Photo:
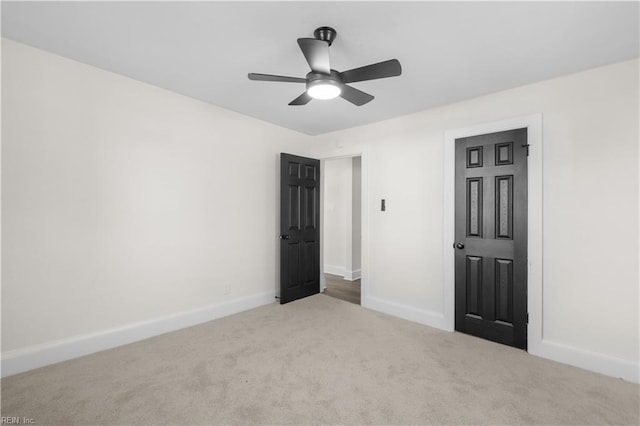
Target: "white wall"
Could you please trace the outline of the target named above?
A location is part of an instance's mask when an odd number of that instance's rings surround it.
[[[72,343],[105,332],[113,336],[120,328],[159,318],[166,320],[157,331],[171,329],[170,316],[185,311],[200,319],[273,301],[278,281],[279,153],[307,154],[309,137],[149,85],[3,39],[2,44],[2,230],[2,345],[3,361]]]
[[[639,351],[638,278],[638,61],[634,60],[522,87],[387,121],[316,137],[312,155],[324,158],[362,153],[367,162],[367,203],[364,214],[369,217],[368,234],[366,284],[368,295],[362,304],[411,318],[443,315],[443,135],[446,131],[533,113],[543,113],[543,340],[565,355],[556,358],[582,366],[579,357],[592,359],[597,364],[614,363],[624,377],[637,381]],[[387,212],[379,211],[380,198],[387,199]]]

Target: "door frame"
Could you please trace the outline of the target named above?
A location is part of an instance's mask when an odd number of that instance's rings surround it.
[[[326,161],[358,157],[361,157],[361,207],[360,211],[361,219],[361,274],[360,279],[361,285],[360,306],[364,307],[368,307],[369,281],[368,269],[369,249],[369,211],[367,207],[369,205],[368,184],[368,160],[365,152],[357,152],[338,156],[324,157],[320,158],[320,171],[321,175],[320,190],[320,225],[321,229],[320,236],[320,292],[325,291],[326,285],[323,268],[324,266],[324,209],[325,185],[324,180],[326,176],[325,171],[325,167]]]
[[[455,139],[522,128],[527,128],[527,142],[530,146],[528,160],[528,241],[527,245],[528,255],[527,273],[528,281],[528,291],[527,300],[529,319],[527,330],[527,344],[529,353],[540,354],[542,341],[542,294],[543,288],[542,273],[542,149],[542,113],[522,116],[445,131],[443,138],[443,167],[444,173],[443,204],[443,303],[446,330],[455,331],[455,256],[452,247],[455,237]]]

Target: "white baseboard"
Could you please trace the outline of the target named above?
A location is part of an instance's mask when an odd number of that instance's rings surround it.
[[[630,382],[639,383],[640,375],[640,367],[638,362],[629,361],[581,349],[560,343],[551,341],[544,339],[537,347],[529,348],[529,353],[544,358],[563,363],[609,376],[623,379]]]
[[[446,325],[445,317],[443,313],[436,312],[417,308],[392,302],[369,296],[364,298],[361,303],[363,307],[381,312],[411,321],[447,331],[449,331]]]
[[[323,267],[323,272],[329,274],[333,275],[344,276],[345,272],[345,267],[342,266],[330,265],[325,264]]]
[[[598,373],[636,383],[640,382],[640,366],[637,362],[629,361],[573,347],[560,343],[547,340],[543,340],[541,344],[529,348],[530,354]],[[443,314],[387,301],[373,297],[362,298],[362,307],[382,312],[397,317],[447,331],[453,331],[448,326]]]
[[[5,377],[26,371],[98,352],[227,316],[274,302],[275,292],[265,292],[254,295],[200,308],[83,336],[76,337],[18,350],[10,351],[2,354],[2,367],[1,376]],[[529,353],[537,356],[636,383],[640,382],[640,367],[637,363],[584,350],[544,339],[541,344],[529,349]],[[362,300],[363,307],[436,328],[449,331],[443,314],[383,300],[373,297],[367,297]]]
[[[93,353],[131,343],[166,333],[199,324],[275,302],[275,293],[271,291],[232,300],[192,310],[182,312],[95,333],[84,335],[8,352],[2,354],[2,367],[1,376],[5,377],[33,369],[87,355]]]
[[[345,271],[344,275],[344,279],[348,281],[353,281],[357,280],[361,278],[361,272],[360,268],[352,271]]]
[[[351,271],[342,266],[330,265],[323,265],[323,272],[329,274],[333,275],[342,276],[345,280],[349,281],[353,281],[361,278],[361,271],[362,270],[358,269]]]

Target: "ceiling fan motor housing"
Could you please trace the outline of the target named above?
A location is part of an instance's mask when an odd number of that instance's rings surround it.
[[[325,41],[331,46],[337,35],[336,30],[330,27],[325,26],[317,28],[314,32],[314,37],[319,40]]]
[[[306,79],[307,80],[306,84],[307,92],[313,97],[318,97],[317,93],[319,93],[318,89],[322,90],[322,92],[327,93],[327,97],[324,99],[328,99],[339,95],[342,91],[343,83],[338,72],[332,69],[330,75],[322,73],[311,72],[307,74]],[[326,86],[331,86],[334,88],[330,89]]]
[[[309,72],[306,76],[307,84],[314,82],[332,82],[338,85],[342,85],[343,83],[339,73],[335,70],[332,69],[330,75],[324,74],[325,73]]]

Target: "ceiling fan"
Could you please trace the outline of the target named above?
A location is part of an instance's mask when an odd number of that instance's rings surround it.
[[[392,77],[401,75],[402,70],[398,59],[393,59],[341,72],[331,69],[329,53],[329,48],[335,39],[337,34],[333,28],[327,27],[319,27],[314,32],[314,38],[299,38],[297,42],[311,69],[305,78],[253,73],[248,74],[249,80],[300,83],[306,83],[306,91],[301,95],[289,103],[289,105],[305,105],[313,99],[330,99],[340,96],[357,106],[361,106],[373,100],[374,96],[347,85],[349,83]]]

